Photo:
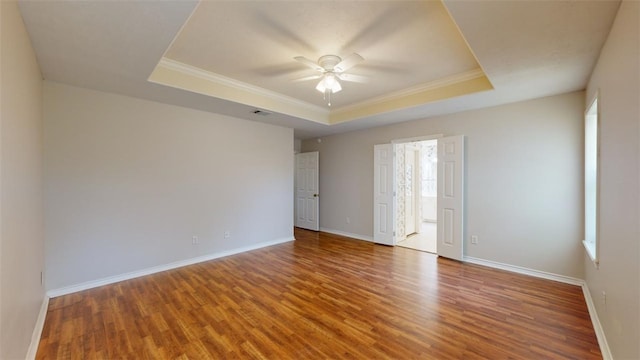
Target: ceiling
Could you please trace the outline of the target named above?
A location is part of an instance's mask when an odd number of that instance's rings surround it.
[[[285,1],[55,1],[25,1],[20,1],[20,7],[45,79],[93,89],[121,94],[294,128],[296,138],[303,139],[496,105],[584,89],[619,6],[619,1],[546,1],[524,0],[502,1]],[[343,91],[333,95],[331,107],[315,88],[317,81],[292,81],[313,74],[314,70],[293,59],[298,55],[314,60],[327,53],[345,57],[353,53],[359,54],[365,59],[347,72],[368,77],[366,83],[342,82]],[[264,110],[268,115],[255,115],[256,109]]]

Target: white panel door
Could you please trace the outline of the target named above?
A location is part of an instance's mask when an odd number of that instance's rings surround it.
[[[319,231],[319,152],[309,152],[307,153],[300,153],[295,155],[295,161],[296,165],[295,174],[295,214],[296,214],[294,223],[296,227],[317,231]]]
[[[437,188],[437,255],[461,261],[463,257],[463,205],[464,153],[464,135],[438,139]]]
[[[374,242],[387,245],[395,245],[394,238],[394,213],[393,209],[394,203],[394,198],[393,194],[394,188],[394,169],[393,144],[374,145]]]

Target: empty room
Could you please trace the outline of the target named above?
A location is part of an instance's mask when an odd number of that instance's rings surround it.
[[[632,0],[394,1],[2,0],[0,10],[0,359],[640,359],[640,2]]]

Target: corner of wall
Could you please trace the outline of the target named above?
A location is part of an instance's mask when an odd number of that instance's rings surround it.
[[[2,40],[0,44],[0,191],[0,301],[0,358],[23,358],[27,352],[44,294],[40,275],[44,265],[43,203],[42,98],[42,75],[29,37],[16,1],[0,1],[0,8]]]
[[[588,82],[585,101],[589,101],[598,92],[599,109],[600,161],[598,212],[599,267],[593,267],[589,256],[584,256],[584,267],[586,283],[586,294],[593,297],[591,304],[604,341],[610,349],[608,356],[627,359],[640,358],[640,255],[640,245],[637,240],[640,236],[638,221],[640,217],[640,128],[638,121],[640,114],[639,100],[640,96],[640,2],[624,0],[620,5],[615,20]]]

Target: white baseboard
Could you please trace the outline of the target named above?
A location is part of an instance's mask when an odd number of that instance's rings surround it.
[[[603,358],[603,360],[612,360],[613,358],[603,329],[598,317],[596,309],[589,290],[586,281],[576,278],[550,273],[522,267],[466,256],[462,259],[467,262],[508,271],[512,272],[565,283],[580,286],[582,289],[587,307]]]
[[[339,235],[356,239],[371,242],[373,242],[373,238],[369,236],[362,235],[351,233],[341,231],[332,229],[326,228],[321,227],[320,230],[321,231],[333,234]]]
[[[472,257],[464,256],[463,261],[471,263],[508,271],[512,272],[536,277],[574,285],[581,286],[584,284],[584,280],[576,278],[546,272],[513,265],[507,264]]]
[[[595,306],[588,285],[584,281],[582,288],[585,299],[589,312],[590,316],[596,335],[603,358],[603,360],[612,360],[613,358],[612,354],[607,341],[602,325],[599,320]]]
[[[47,296],[52,298],[89,289],[131,279],[173,269],[211,260],[241,253],[296,240],[292,237],[270,241],[263,242],[243,247],[188,259],[122,274],[103,278],[47,291]]]
[[[45,296],[43,300],[37,320],[33,330],[31,342],[25,359],[27,360],[31,360],[35,359],[40,341],[48,309],[49,297]]]

